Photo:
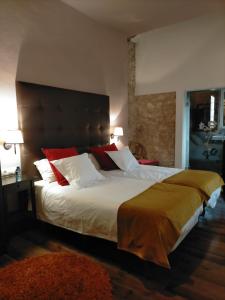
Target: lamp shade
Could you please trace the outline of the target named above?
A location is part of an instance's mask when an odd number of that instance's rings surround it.
[[[114,135],[117,136],[123,136],[123,128],[121,127],[115,127],[114,130]]]
[[[23,139],[22,133],[21,130],[9,130],[6,132],[5,139],[5,143],[10,144],[22,144],[24,142]]]

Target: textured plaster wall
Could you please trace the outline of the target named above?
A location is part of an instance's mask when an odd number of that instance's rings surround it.
[[[91,92],[106,94],[110,96],[110,107],[111,121],[113,125],[120,125],[124,127],[124,137],[121,138],[123,143],[127,143],[127,70],[128,58],[126,37],[118,32],[109,29],[85,16],[59,0],[0,0],[0,128],[17,128],[17,118],[15,88],[15,79],[19,80],[59,87]],[[8,151],[2,160],[3,168],[7,159]],[[10,155],[8,163],[13,160]]]
[[[129,119],[130,129],[129,140],[140,143],[144,146],[147,153],[147,158],[159,160],[161,166],[174,166],[175,156],[175,129],[176,107],[176,92],[171,92],[169,93],[164,93],[138,96],[137,95],[132,103],[132,109],[129,110]]]

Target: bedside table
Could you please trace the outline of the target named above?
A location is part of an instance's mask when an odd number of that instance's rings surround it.
[[[157,160],[153,160],[142,159],[138,160],[139,164],[144,165],[151,165],[158,166],[159,165],[159,161]]]
[[[2,223],[3,229],[2,233],[3,237],[3,244],[7,241],[8,236],[13,232],[16,232],[25,227],[29,222],[30,217],[35,218],[36,214],[34,193],[34,189],[33,180],[24,176],[22,176],[20,180],[16,181],[15,175],[10,177],[2,178],[2,204],[1,204],[3,211],[2,217],[3,217]],[[31,211],[28,211],[28,205],[30,201],[31,207]]]

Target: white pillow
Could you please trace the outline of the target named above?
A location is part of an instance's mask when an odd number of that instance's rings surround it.
[[[43,180],[50,183],[56,181],[55,175],[54,174],[52,170],[49,162],[48,159],[42,159],[38,161],[36,161],[33,163],[37,168]]]
[[[126,171],[131,171],[140,166],[136,159],[131,152],[128,147],[125,147],[120,150],[116,151],[105,151],[121,170]]]
[[[87,153],[82,154],[74,156],[57,160],[51,161],[51,162],[68,181],[69,183],[77,186],[82,188],[83,187],[87,187],[95,183],[100,180],[103,180],[105,177],[98,172],[93,164],[89,158]]]

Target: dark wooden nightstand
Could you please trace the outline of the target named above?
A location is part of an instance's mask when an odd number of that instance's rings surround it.
[[[29,225],[29,220],[36,217],[33,179],[28,178],[24,176],[19,180],[17,182],[15,176],[10,177],[2,178],[2,207],[3,211],[2,216],[2,232],[3,244],[7,242],[8,237],[13,233],[19,232],[22,229]],[[30,210],[28,210],[28,206],[30,203]]]

